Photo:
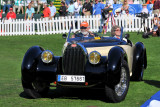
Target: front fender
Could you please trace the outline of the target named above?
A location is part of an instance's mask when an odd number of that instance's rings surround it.
[[[127,57],[126,53],[123,49],[123,48],[116,46],[112,48],[111,48],[108,54],[108,61],[107,68],[107,72],[108,78],[107,76],[108,81],[106,81],[110,84],[115,85],[118,83],[119,83],[121,74],[121,65],[123,62],[123,60],[126,60],[127,62]]]
[[[143,67],[145,70],[147,67],[147,58],[146,49],[143,43],[142,42],[138,42],[135,44],[134,57],[134,63],[133,67],[134,65],[133,69],[137,66],[142,66],[139,68]]]
[[[34,72],[36,69],[36,64],[37,64],[36,60],[38,57],[42,52],[43,50],[44,52],[44,49],[38,46],[34,46],[30,48],[29,48],[25,54],[24,58],[23,59],[21,67],[22,79],[25,81],[29,82],[34,80],[35,78],[34,79],[35,75],[35,72]]]
[[[50,82],[50,83],[56,81],[56,77],[57,73],[61,73],[62,70],[61,70],[59,66],[63,65],[62,64],[61,62],[62,58],[59,56],[55,56],[53,62],[49,64],[47,64],[43,63],[41,59],[39,57],[39,60],[37,66],[36,72],[36,76],[39,81],[43,81]]]

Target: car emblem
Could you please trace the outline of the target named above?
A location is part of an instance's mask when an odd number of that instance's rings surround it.
[[[76,47],[77,45],[76,44],[72,44],[71,47]]]

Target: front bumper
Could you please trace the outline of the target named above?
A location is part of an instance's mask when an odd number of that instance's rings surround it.
[[[83,88],[92,87],[97,85],[100,84],[104,83],[107,77],[106,68],[106,64],[92,65],[88,62],[87,62],[84,73],[85,78],[85,82],[81,83],[75,82],[57,82],[57,85],[60,86],[67,87],[71,87],[76,88],[74,87]],[[64,74],[60,74],[58,75],[62,75]],[[58,79],[57,77],[56,81]]]

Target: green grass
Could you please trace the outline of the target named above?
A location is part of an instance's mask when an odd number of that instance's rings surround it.
[[[21,84],[21,64],[25,53],[29,47],[36,45],[42,46],[44,49],[48,49],[53,51],[54,55],[61,55],[61,51],[65,40],[59,35],[43,35],[23,36],[1,37],[0,38],[0,94],[0,106],[3,107],[30,107],[34,106],[45,107],[92,107],[90,106],[99,107],[137,107],[141,105],[154,94],[159,91],[160,85],[159,71],[160,67],[160,60],[159,62],[160,56],[160,51],[159,47],[160,39],[159,37],[153,37],[146,39],[141,38],[141,35],[136,35],[136,33],[130,33],[130,39],[135,43],[138,41],[142,41],[145,45],[147,50],[148,66],[144,73],[144,81],[138,82],[130,82],[129,90],[125,100],[119,103],[114,104],[112,103],[102,101],[104,97],[102,92],[97,92],[100,90],[94,90],[92,91],[86,90],[83,95],[79,95],[77,91],[85,91],[81,89],[77,90],[59,89],[61,90],[53,90],[54,88],[50,91],[51,98],[30,99],[26,97]],[[56,96],[53,95],[57,92]]]

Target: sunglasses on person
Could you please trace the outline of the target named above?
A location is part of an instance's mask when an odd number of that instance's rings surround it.
[[[83,26],[81,27],[79,28],[81,29],[86,29],[88,28]]]
[[[120,31],[120,29],[116,29],[115,31]]]

